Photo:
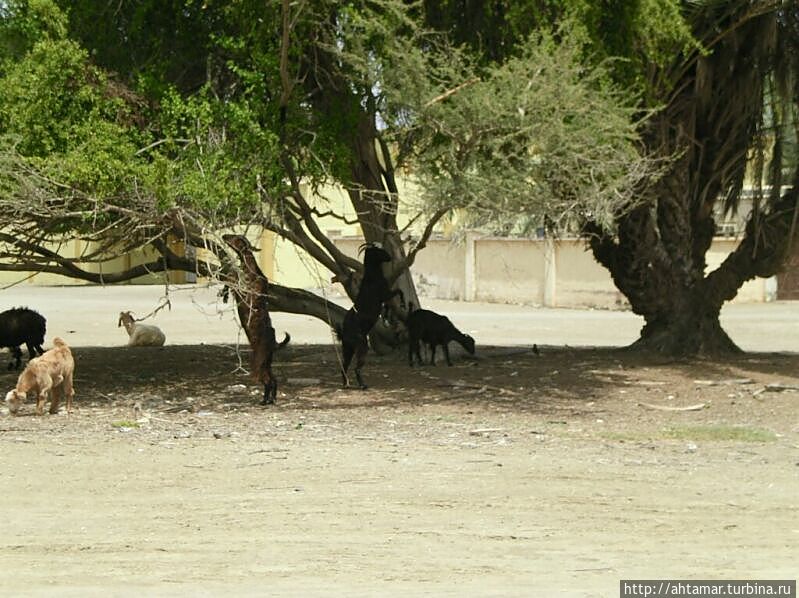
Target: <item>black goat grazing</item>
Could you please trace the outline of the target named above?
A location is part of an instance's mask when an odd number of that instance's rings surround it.
[[[342,342],[343,361],[342,366],[342,381],[344,386],[349,386],[348,371],[353,358],[355,357],[355,375],[361,389],[367,389],[361,375],[361,370],[365,362],[365,357],[368,351],[368,336],[381,314],[384,304],[396,296],[400,296],[400,301],[404,302],[402,291],[398,289],[391,289],[383,273],[382,265],[391,261],[391,256],[382,248],[374,246],[367,246],[364,253],[363,276],[352,308],[346,313],[342,326],[336,332]]]
[[[10,350],[16,361],[15,364],[9,362],[8,369],[20,369],[22,353],[20,347],[24,343],[27,348],[30,359],[45,352],[42,347],[46,330],[46,319],[36,311],[26,308],[13,308],[0,313],[0,347],[6,347]]]
[[[223,240],[239,255],[244,267],[243,281],[244,289],[231,285],[227,286],[223,295],[226,300],[228,292],[232,292],[235,299],[240,322],[246,333],[251,349],[251,374],[265,386],[261,406],[276,402],[277,382],[271,368],[275,352],[286,346],[290,340],[290,335],[286,333],[283,342],[277,343],[268,308],[267,296],[269,282],[259,267],[252,253],[253,249],[245,236],[229,234],[223,236]]]
[[[475,341],[471,336],[460,332],[447,317],[429,310],[421,309],[413,310],[412,303],[409,307],[409,314],[406,321],[409,336],[408,349],[409,366],[413,367],[413,354],[417,357],[420,366],[423,362],[420,352],[419,344],[422,340],[430,347],[431,353],[430,364],[435,365],[436,346],[442,345],[448,366],[452,365],[447,344],[452,341],[456,341],[470,354],[475,354]]]

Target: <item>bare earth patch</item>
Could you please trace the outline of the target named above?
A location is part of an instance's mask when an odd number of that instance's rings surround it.
[[[364,374],[370,390],[340,389],[333,346],[296,345],[281,353],[274,366],[281,383],[276,407],[256,406],[261,392],[237,366],[236,349],[214,344],[160,348],[76,348],[76,413],[36,417],[29,401],[20,417],[0,416],[2,520],[0,595],[181,595],[346,595],[615,596],[622,578],[796,578],[799,480],[799,356],[795,354],[748,354],[727,362],[657,362],[619,351],[543,348],[540,357],[523,348],[481,347],[479,360],[456,359],[454,367],[408,368],[404,355],[370,356]],[[12,388],[17,373],[1,374],[6,388]]]

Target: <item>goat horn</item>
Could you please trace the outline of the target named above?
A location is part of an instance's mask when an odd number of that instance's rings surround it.
[[[365,249],[370,248],[376,248],[383,249],[382,243],[377,241],[369,241],[361,244],[358,249],[358,255],[364,252]]]

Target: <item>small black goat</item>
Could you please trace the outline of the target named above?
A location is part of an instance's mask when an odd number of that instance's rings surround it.
[[[36,311],[26,308],[13,308],[0,313],[0,347],[8,347],[16,361],[15,364],[9,363],[8,369],[20,369],[22,353],[20,347],[24,343],[27,348],[30,359],[45,352],[42,347],[46,330],[46,319]]]
[[[413,354],[417,357],[419,365],[423,363],[419,345],[421,340],[430,347],[431,353],[430,364],[435,365],[436,346],[442,345],[448,366],[452,365],[447,344],[452,341],[456,341],[470,354],[475,354],[475,342],[472,337],[459,331],[446,316],[441,315],[429,310],[422,309],[412,310],[414,305],[410,304],[406,325],[409,335],[408,350],[409,366],[413,366]]]
[[[342,381],[344,386],[349,386],[348,371],[353,358],[355,356],[355,375],[361,389],[367,389],[361,375],[361,370],[365,362],[365,357],[368,351],[368,336],[381,314],[384,305],[395,296],[399,296],[401,302],[405,302],[400,289],[391,289],[383,273],[382,265],[391,261],[391,257],[384,249],[374,246],[367,246],[364,253],[364,267],[362,280],[352,308],[346,313],[341,329],[337,328],[336,332],[342,342],[343,361],[342,366]]]

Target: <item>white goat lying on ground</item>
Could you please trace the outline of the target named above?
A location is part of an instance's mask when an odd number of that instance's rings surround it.
[[[120,312],[118,326],[124,326],[129,336],[128,346],[162,346],[165,342],[165,335],[157,326],[144,324],[137,322],[129,311]]]
[[[45,402],[49,394],[51,403],[49,413],[54,414],[58,413],[60,398],[65,396],[67,412],[71,412],[74,394],[73,381],[75,362],[69,347],[59,336],[53,339],[54,347],[38,357],[31,359],[19,377],[15,388],[7,393],[6,400],[11,414],[16,414],[22,402],[26,400],[28,394],[35,395],[37,400],[36,407],[36,415],[42,415]]]

